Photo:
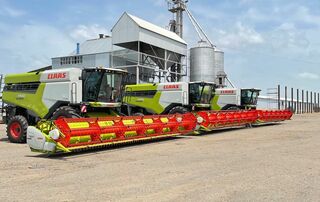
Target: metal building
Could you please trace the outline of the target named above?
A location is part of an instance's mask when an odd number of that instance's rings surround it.
[[[112,66],[116,68],[124,68],[134,75],[137,83],[144,82],[150,82],[154,81],[158,82],[175,81],[180,81],[182,77],[187,75],[186,65],[187,43],[175,33],[160,27],[127,13],[124,13],[112,29],[112,44],[116,47],[121,47],[126,49],[122,51],[113,52],[112,57]],[[127,64],[119,65],[119,61],[121,58],[128,62]]]
[[[101,34],[97,39],[92,39],[88,40],[83,43],[78,45],[77,49],[67,56],[59,57],[52,58],[52,67],[55,68],[80,67],[79,68],[87,67],[102,66],[110,67],[111,65],[110,57],[111,59],[111,52],[114,50],[120,50],[124,48],[112,48],[112,37]]]
[[[186,59],[187,49],[187,43],[175,33],[155,25],[130,14],[124,13],[112,28],[112,37],[103,35],[99,35],[98,39],[87,40],[82,44],[77,46],[77,50],[73,52],[68,56],[52,58],[52,67],[56,68],[77,67],[81,68],[85,67],[102,66],[125,69],[132,74],[132,79],[134,83],[149,82],[155,82],[180,81],[182,77],[187,75]]]

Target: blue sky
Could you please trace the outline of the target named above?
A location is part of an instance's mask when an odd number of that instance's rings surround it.
[[[274,87],[278,84],[315,91],[319,89],[320,73],[320,2],[316,0],[301,1],[297,0],[191,0],[188,4],[189,8],[216,46],[225,52],[225,70],[233,82],[240,87],[259,87],[263,89]],[[0,73],[22,72],[51,64],[51,57],[65,55],[71,52],[75,47],[76,42],[81,42],[87,39],[96,37],[98,33],[110,33],[112,27],[124,11],[128,12],[163,27],[167,26],[171,16],[167,10],[167,6],[165,0],[124,0],[120,1],[108,0],[27,0],[0,0]],[[191,48],[197,42],[196,33],[185,15],[185,38]]]

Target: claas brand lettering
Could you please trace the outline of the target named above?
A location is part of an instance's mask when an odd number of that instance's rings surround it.
[[[48,75],[48,79],[59,79],[66,78],[66,72],[62,73],[49,73]]]
[[[179,85],[173,84],[171,85],[164,85],[164,89],[178,89],[179,87]]]
[[[125,89],[125,93],[123,101],[129,106],[130,106],[131,114],[165,114],[184,113],[192,111],[207,110],[232,110],[251,109],[255,109],[257,104],[257,100],[260,90],[258,89],[238,89],[234,88],[230,89],[226,88],[217,88],[216,83],[204,82],[176,82],[174,83],[144,84],[127,85]]]
[[[120,114],[122,86],[127,73],[119,69],[103,68],[87,68],[83,69],[75,68],[70,68],[66,69],[55,69],[18,74],[5,75],[5,85],[3,93],[3,101],[6,105],[5,110],[6,111],[5,122],[7,125],[7,134],[10,141],[20,143],[25,142],[27,129],[28,125],[36,125],[41,119],[51,120],[55,120],[59,118],[69,118],[105,116],[114,116]]]

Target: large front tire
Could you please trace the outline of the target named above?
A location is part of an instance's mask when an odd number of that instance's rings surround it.
[[[51,118],[53,120],[55,120],[61,118],[80,118],[80,116],[77,112],[76,109],[73,108],[69,106],[61,106],[63,107],[59,107],[53,114]]]
[[[188,112],[189,111],[185,108],[181,106],[177,106],[175,107],[174,107],[170,110],[168,114],[184,114]]]
[[[26,137],[28,125],[28,121],[27,120],[24,116],[18,115],[11,117],[7,125],[7,135],[10,142],[15,143],[25,143],[26,141]]]

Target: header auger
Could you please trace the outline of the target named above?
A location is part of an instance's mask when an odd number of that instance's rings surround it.
[[[106,147],[114,145],[130,143],[172,137],[180,135],[196,134],[202,131],[210,131],[215,129],[249,125],[262,122],[274,122],[288,120],[292,117],[292,112],[286,110],[278,111],[270,111],[250,110],[248,111],[203,111],[191,113],[167,115],[133,116],[117,117],[91,118],[63,118],[52,121],[39,122],[37,127],[29,126],[27,133],[27,142],[32,151],[47,153],[51,154],[58,153],[64,153],[80,151],[89,149]]]
[[[38,128],[30,126],[28,127],[27,138],[27,142],[33,151],[45,152],[49,153],[78,151],[93,148],[97,148],[119,144],[148,140],[170,137],[183,134],[187,134],[193,132],[196,125],[196,117],[190,113],[185,114],[166,115],[144,116],[107,117],[101,118],[92,118],[66,119],[62,118],[51,122],[49,121],[43,122],[38,124]]]

